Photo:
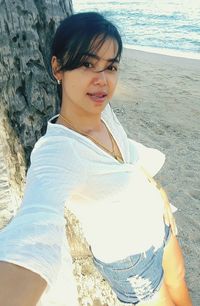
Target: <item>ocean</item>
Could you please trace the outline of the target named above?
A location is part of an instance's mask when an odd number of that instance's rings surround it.
[[[102,13],[106,17],[117,25],[122,36],[123,42],[125,46],[130,48],[158,53],[191,58],[195,58],[200,59],[200,0],[126,0],[122,1],[100,0],[73,0],[74,12],[95,11]]]

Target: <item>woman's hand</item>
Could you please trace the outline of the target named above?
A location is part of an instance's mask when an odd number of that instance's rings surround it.
[[[175,219],[173,215],[172,209],[168,199],[167,195],[165,191],[161,186],[159,189],[164,201],[164,218],[165,224],[171,227],[172,232],[175,237],[177,234],[178,233],[176,224]]]
[[[161,195],[163,199],[164,205],[164,216],[163,216],[165,224],[171,227],[172,232],[174,236],[176,236],[178,232],[177,229],[175,219],[173,215],[172,209],[168,199],[168,197],[165,191],[158,181],[157,182],[141,165],[141,168],[143,172],[151,184],[155,186],[160,192]]]

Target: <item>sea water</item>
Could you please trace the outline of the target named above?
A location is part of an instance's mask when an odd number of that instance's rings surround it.
[[[100,0],[73,0],[74,12],[95,11],[105,14],[103,15],[116,24],[119,29],[123,39],[124,44],[130,48],[149,51],[166,54],[200,59],[200,0],[126,0],[122,1]]]

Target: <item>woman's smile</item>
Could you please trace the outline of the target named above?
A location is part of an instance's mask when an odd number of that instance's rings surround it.
[[[105,92],[98,91],[100,92],[89,93],[87,94],[91,100],[97,104],[101,104],[105,102],[107,98],[107,93]]]

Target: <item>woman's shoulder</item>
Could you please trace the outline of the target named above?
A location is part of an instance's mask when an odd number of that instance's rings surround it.
[[[56,115],[49,120],[47,124],[47,128],[45,134],[40,138],[38,140],[35,145],[35,148],[38,148],[42,146],[46,146],[51,145],[52,147],[57,145],[70,148],[70,144],[72,143],[74,138],[72,133],[70,133],[69,129],[62,125],[56,123],[56,118],[57,120],[58,115]]]
[[[166,157],[164,153],[159,150],[155,148],[149,147],[143,144],[132,139],[129,139],[129,145],[131,153],[133,150],[136,156],[137,154],[137,160],[141,165],[144,168],[153,176],[157,174],[160,169],[161,169],[165,162]]]
[[[77,155],[74,148],[74,139],[73,134],[68,131],[64,126],[57,124],[51,123],[49,120],[47,127],[46,133],[40,138],[38,140],[35,144],[31,154],[31,162],[35,159],[39,159],[42,161],[43,159],[47,160],[48,158],[55,161],[59,162],[59,160],[62,160],[68,163],[79,163],[78,153]]]

